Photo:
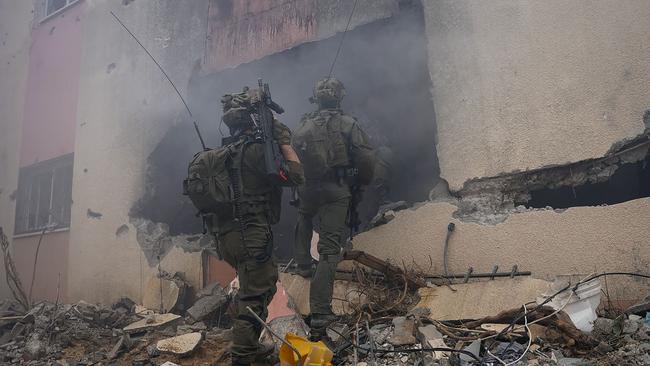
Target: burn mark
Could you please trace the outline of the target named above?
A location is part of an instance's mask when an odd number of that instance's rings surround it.
[[[112,62],[114,63],[110,63],[107,67],[106,73],[109,74],[116,68],[116,63]]]

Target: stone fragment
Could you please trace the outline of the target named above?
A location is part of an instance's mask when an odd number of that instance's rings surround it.
[[[109,352],[107,355],[108,360],[112,360],[116,358],[122,351],[124,349],[129,347],[131,342],[130,337],[126,334],[121,337],[120,338]]]
[[[594,364],[590,361],[588,361],[584,359],[578,358],[560,358],[557,363],[560,366],[591,366]]]
[[[160,351],[158,349],[156,344],[152,344],[146,347],[147,354],[151,357],[156,357],[160,355]]]
[[[160,366],[181,366],[177,364],[170,361],[168,361],[164,363]]]
[[[24,348],[23,359],[27,360],[27,361],[39,359],[45,352],[45,347],[42,341],[39,339],[37,334],[33,334],[26,342]]]
[[[613,347],[609,344],[603,341],[602,340],[594,350],[599,353],[604,354],[613,351]]]
[[[178,315],[169,313],[163,314],[154,314],[147,317],[124,327],[123,330],[128,333],[135,333],[147,331],[147,330],[160,327],[164,325],[167,325],[176,320],[182,317]]]
[[[216,311],[228,301],[228,297],[223,289],[219,289],[221,290],[212,295],[203,297],[194,303],[187,311],[188,315],[195,321],[200,321],[204,319],[214,312]]]
[[[416,343],[416,339],[414,335],[415,331],[415,323],[414,319],[410,318],[402,317],[397,317],[393,319],[393,334],[389,339],[389,343],[395,346],[407,345],[411,345]]]
[[[143,296],[143,303],[144,307],[158,311],[165,312],[170,312],[173,310],[182,308],[182,301],[185,291],[186,285],[179,279],[175,277],[167,276],[163,278],[158,277],[158,275],[152,275],[147,282]],[[162,305],[161,302],[161,296],[162,298]]]
[[[176,329],[176,335],[181,335],[194,332],[198,332],[207,330],[205,323],[201,322],[196,322],[198,323],[191,324],[179,325]]]
[[[447,344],[444,341],[443,336],[437,329],[434,325],[426,325],[428,326],[419,327],[417,331],[418,331],[418,338],[424,347],[435,348],[448,348]],[[439,359],[450,356],[445,352],[444,352],[435,351],[433,354],[434,359]]]
[[[292,315],[277,317],[270,321],[268,324],[271,329],[275,333],[282,337],[283,337],[288,333],[292,333],[301,337],[308,337],[309,328],[300,315]],[[263,330],[261,342],[265,344],[275,344],[276,350],[279,350],[282,345],[282,342],[269,334],[267,330]]]
[[[594,321],[594,325],[592,333],[595,337],[600,338],[606,337],[615,334],[615,321],[611,319],[603,318],[599,318]]]
[[[156,343],[156,349],[162,353],[171,353],[177,355],[186,355],[190,353],[196,349],[200,343],[202,339],[202,334],[198,332],[195,332],[161,340]]]
[[[622,330],[624,334],[632,334],[637,332],[639,328],[640,324],[637,321],[629,319],[623,322],[623,330]]]

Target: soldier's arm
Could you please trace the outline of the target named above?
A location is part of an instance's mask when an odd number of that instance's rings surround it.
[[[304,183],[304,175],[303,168],[297,155],[291,144],[291,132],[289,128],[274,118],[274,136],[286,161],[286,167],[288,180],[282,185],[291,186],[296,186]]]

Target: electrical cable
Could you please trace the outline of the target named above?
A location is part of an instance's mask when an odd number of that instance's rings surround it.
[[[481,361],[478,357],[469,351],[450,348],[440,347],[434,347],[426,348],[413,348],[407,349],[391,350],[373,349],[372,352],[383,354],[398,353],[405,353],[428,352],[443,352],[460,353],[472,357],[474,360]],[[369,352],[370,350],[362,347],[357,344],[337,330],[329,326],[327,328],[335,333],[341,337],[350,344],[357,349]]]
[[[487,353],[505,366],[510,366],[514,365],[523,359],[523,358],[530,349],[532,342],[532,333],[529,327],[526,304],[523,305],[524,311],[524,320],[525,324],[524,325],[528,335],[529,340],[526,348],[520,357],[513,362],[507,363],[500,358],[490,352],[489,349],[486,349]]]

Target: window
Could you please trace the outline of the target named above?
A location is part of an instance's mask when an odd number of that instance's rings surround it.
[[[46,12],[45,16],[48,16],[74,3],[79,0],[46,0]]]
[[[71,196],[73,165],[73,153],[53,159],[35,164],[21,169],[19,173],[19,181],[16,208],[16,215],[15,234],[24,234],[39,231],[46,227],[57,229],[69,227],[70,222]]]

